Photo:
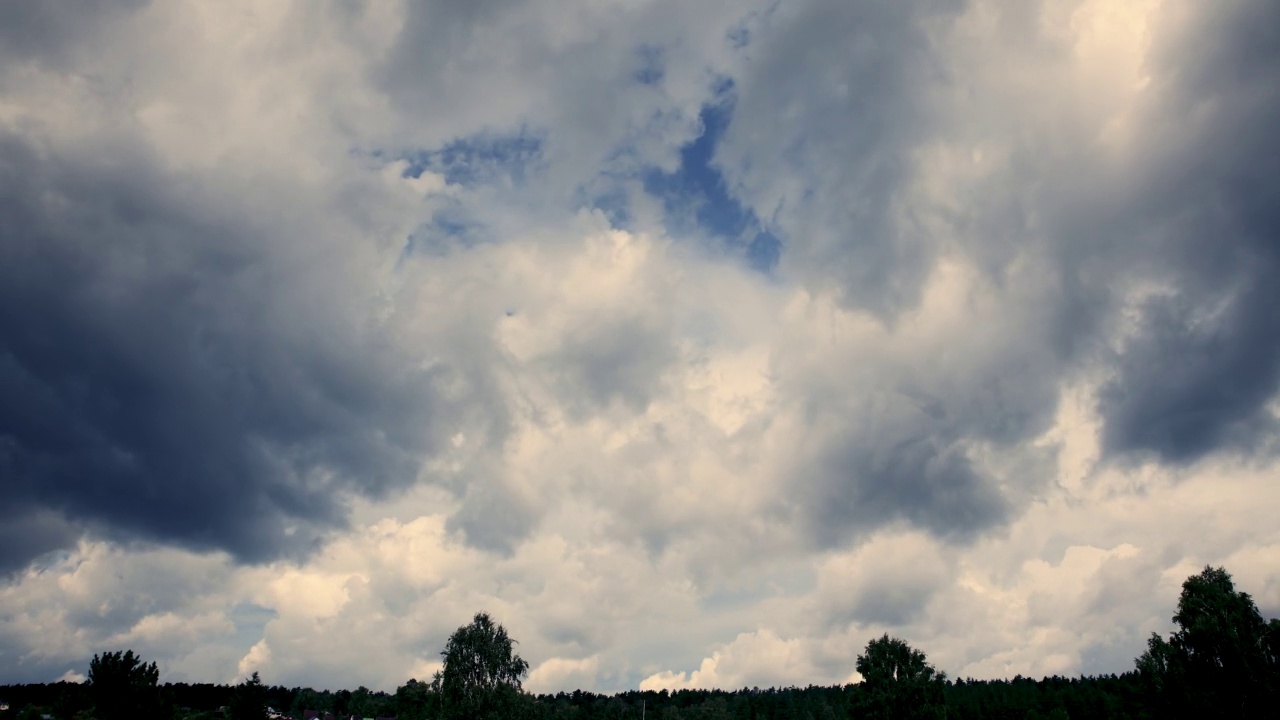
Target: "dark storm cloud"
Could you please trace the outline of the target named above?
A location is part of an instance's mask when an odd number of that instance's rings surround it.
[[[1254,286],[1230,298],[1221,317],[1204,319],[1205,306],[1180,296],[1151,301],[1143,313],[1143,335],[1127,347],[1120,360],[1119,376],[1102,390],[1101,406],[1106,418],[1105,442],[1111,452],[1150,451],[1170,462],[1190,462],[1220,448],[1258,449],[1258,444],[1273,437],[1278,427],[1265,405],[1276,391],[1280,352],[1275,339],[1280,332],[1275,309],[1280,306],[1280,293]],[[1268,262],[1271,278],[1280,269]]]
[[[61,517],[113,537],[174,542],[197,549],[225,549],[243,560],[261,560],[283,553],[304,552],[345,518],[341,497],[347,493],[382,493],[411,480],[437,429],[430,411],[433,378],[397,353],[375,327],[340,306],[342,269],[302,271],[308,239],[274,237],[239,213],[217,210],[217,187],[163,176],[144,151],[124,144],[79,156],[47,151],[9,134],[0,136],[0,398],[0,507],[25,508],[39,518]],[[10,569],[49,547],[68,543],[70,532],[54,523],[32,537],[24,551],[6,543],[5,563]]]
[[[1145,193],[1136,207],[1155,233],[1149,261],[1172,289],[1143,303],[1136,336],[1126,344],[1118,360],[1117,375],[1102,391],[1100,406],[1106,421],[1104,443],[1111,453],[1146,452],[1175,463],[1190,462],[1218,449],[1257,450],[1276,435],[1277,423],[1266,407],[1280,389],[1280,181],[1271,158],[1280,157],[1280,87],[1280,48],[1275,29],[1280,26],[1280,6],[1270,2],[1235,3],[1206,11],[1185,37],[1156,55],[1153,68],[1168,94],[1152,129],[1153,159]]]
[[[32,558],[48,552],[73,545],[81,535],[81,529],[69,523],[56,513],[35,505],[16,504],[0,512],[0,580],[7,573],[22,567]],[[10,468],[0,468],[0,477],[9,478],[13,476]]]

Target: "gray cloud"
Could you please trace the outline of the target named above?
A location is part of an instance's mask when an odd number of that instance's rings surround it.
[[[890,316],[916,303],[934,251],[931,240],[899,218],[900,197],[912,174],[910,152],[929,129],[926,89],[937,80],[941,62],[926,35],[925,21],[944,22],[961,5],[951,2],[885,3],[863,2],[809,2],[780,5],[765,21],[736,80],[737,106],[715,160],[750,207],[785,243],[781,263],[785,270],[813,287],[836,286],[847,304]]]
[[[82,50],[87,40],[117,19],[146,5],[146,0],[111,0],[107,2],[96,2],[92,0],[54,0],[40,3],[6,3],[0,10],[0,57],[6,57],[10,60],[33,60],[59,66],[68,62],[71,56]]]
[[[83,529],[69,522],[59,514],[34,504],[12,503],[0,516],[0,577],[9,572],[25,566],[31,559],[52,551],[73,546],[83,533]],[[19,478],[15,468],[4,468],[0,475],[6,478]]]
[[[1002,290],[1016,289],[1015,269],[1038,283],[1015,294],[1034,311],[1020,318],[991,318],[1016,325],[1002,350],[967,366],[972,393],[958,374],[948,386],[932,387],[949,369],[934,366],[921,389],[949,418],[900,435],[875,431],[839,441],[841,460],[825,465],[861,469],[823,475],[888,478],[868,468],[911,468],[904,473],[948,477],[960,496],[980,486],[962,461],[937,459],[933,464],[885,460],[895,447],[950,448],[954,442],[982,438],[1011,448],[1046,429],[1062,382],[1099,369],[1114,376],[1099,392],[1106,451],[1115,457],[1142,451],[1179,464],[1218,450],[1258,451],[1274,434],[1275,422],[1266,406],[1280,388],[1280,318],[1273,275],[1278,265],[1277,179],[1258,158],[1273,154],[1278,97],[1270,80],[1280,69],[1266,31],[1275,11],[1265,3],[1241,3],[1221,8],[1198,8],[1182,29],[1169,28],[1143,68],[1152,75],[1129,165],[1123,169],[1097,145],[1097,125],[1069,114],[1056,128],[1012,104],[1035,102],[1037,90],[1012,84],[989,64],[1014,53],[1049,76],[1075,60],[1037,15],[1000,2],[986,6],[1001,44],[960,51],[958,5],[922,3],[878,10],[842,3],[836,9],[812,2],[777,12],[737,78],[739,99],[716,159],[736,192],[784,238],[783,270],[812,287],[835,286],[846,303],[898,321],[917,307],[929,270],[958,245]],[[1005,153],[997,171],[957,186],[953,207],[917,193],[939,170],[918,162],[941,141],[953,143],[965,162],[980,149]],[[904,483],[902,493],[820,493],[824,513],[830,498],[896,499],[902,512],[930,518],[924,481]],[[1132,291],[1146,282],[1167,289],[1143,301],[1119,350],[1106,350]],[[980,524],[1003,516],[973,506],[953,513]],[[980,58],[972,69],[960,63],[966,51]],[[974,346],[962,343],[951,351],[967,355]]]
[[[281,273],[281,266],[311,251],[276,238],[206,201],[220,189],[167,178],[136,146],[105,150],[96,158],[40,150],[11,134],[0,138],[0,348],[0,426],[4,505],[47,509],[111,536],[177,542],[194,548],[225,549],[247,561],[306,551],[343,520],[342,492],[381,494],[415,480],[418,461],[438,436],[433,371],[417,369],[358,313],[331,306],[342,268],[326,268],[310,277]],[[65,532],[8,559],[9,568],[30,559],[30,553],[68,536]]]
[[[737,102],[715,160],[733,192],[784,241],[780,273],[819,294],[831,289],[848,312],[872,314],[890,333],[913,323],[927,285],[958,237],[968,238],[978,222],[1015,228],[1002,205],[965,217],[943,217],[919,189],[931,179],[920,160],[951,122],[943,98],[962,72],[948,65],[946,33],[966,8],[958,3],[930,2],[884,5],[812,1],[780,7],[765,20],[735,77]],[[905,521],[949,538],[971,538],[1008,520],[1015,506],[984,468],[975,467],[967,455],[972,444],[989,442],[1010,449],[1045,431],[1051,422],[1064,363],[1054,355],[1063,313],[1050,293],[1056,287],[1047,264],[1031,265],[1018,277],[988,279],[1020,304],[982,306],[984,326],[935,349],[939,356],[868,348],[848,351],[846,372],[830,367],[831,380],[805,377],[810,370],[785,363],[779,370],[791,394],[804,400],[811,435],[787,484],[809,534],[823,548],[854,541],[886,523]],[[1042,488],[1046,477],[1014,477],[1018,488]],[[977,254],[986,238],[973,238]]]
[[[577,407],[583,415],[596,411],[614,401],[622,402],[634,411],[642,411],[657,392],[662,373],[678,356],[670,344],[669,329],[648,326],[643,320],[633,318],[605,319],[570,332],[562,350],[546,360],[549,372],[558,377],[566,404]]]
[[[885,524],[903,520],[943,536],[966,537],[1005,520],[1008,509],[1006,502],[990,480],[978,474],[959,447],[940,445],[936,438],[925,436],[904,438],[893,444],[884,435],[871,438],[843,438],[824,453],[821,466],[811,469],[805,518],[814,537],[824,546],[838,545]],[[870,448],[858,442],[873,442]]]
[[[1156,234],[1149,260],[1168,289],[1143,303],[1136,335],[1126,343],[1117,360],[1117,376],[1101,391],[1100,406],[1106,419],[1105,444],[1112,452],[1144,451],[1176,463],[1192,461],[1218,449],[1256,450],[1274,435],[1277,423],[1266,407],[1280,389],[1280,289],[1274,279],[1280,268],[1280,178],[1262,159],[1280,154],[1280,142],[1272,129],[1280,122],[1280,96],[1273,79],[1280,74],[1280,51],[1267,28],[1280,21],[1280,11],[1272,4],[1259,1],[1210,10],[1157,56],[1155,69],[1164,82],[1165,99],[1153,111],[1152,161],[1145,191],[1135,208]]]
[[[921,619],[935,596],[954,580],[954,563],[939,552],[941,545],[918,533],[901,533],[891,530],[873,537],[852,553],[835,556],[820,572],[818,597],[822,598],[814,629],[837,633],[854,623],[871,627],[902,626]]]
[[[459,531],[469,544],[476,547],[509,555],[518,544],[529,536],[538,519],[536,511],[515,492],[510,484],[496,477],[470,477],[460,508],[450,517],[447,527],[452,531]]]
[[[907,588],[877,588],[857,600],[851,611],[851,615],[867,624],[886,625],[902,625],[919,616],[930,598],[921,592],[930,588]]]

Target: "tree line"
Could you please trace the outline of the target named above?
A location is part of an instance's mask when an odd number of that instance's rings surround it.
[[[485,612],[451,635],[442,654],[444,667],[427,682],[411,679],[392,694],[363,688],[335,692],[265,685],[256,673],[234,686],[158,682],[158,668],[129,651],[106,652],[92,658],[86,682],[0,686],[0,698],[9,703],[0,720],[269,720],[269,711],[300,720],[307,711],[359,718],[393,717],[402,720],[831,720],[847,718],[926,720],[1051,720],[1191,718],[1280,718],[1280,619],[1264,620],[1250,594],[1236,590],[1226,569],[1208,567],[1185,581],[1173,620],[1177,628],[1167,639],[1153,633],[1131,672],[1093,677],[996,680],[951,679],[931,665],[922,651],[886,634],[870,641],[855,662],[863,682],[848,685],[726,690],[632,691],[609,695],[581,691],[536,695],[521,688],[530,665],[515,652],[515,640]]]

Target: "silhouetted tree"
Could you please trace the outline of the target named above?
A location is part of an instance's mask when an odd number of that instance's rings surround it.
[[[477,613],[471,624],[459,628],[449,639],[443,652],[444,666],[441,672],[440,685],[446,717],[470,720],[513,716],[521,699],[521,680],[528,671],[529,664],[513,652],[514,642],[502,626],[496,623],[485,613]]]
[[[236,686],[229,709],[231,720],[267,720],[266,703],[266,690],[260,679],[257,671]]]
[[[338,717],[348,716],[350,703],[352,694],[349,690],[344,689],[334,694],[333,705],[334,712]]]
[[[139,656],[135,656],[132,650],[94,655],[90,663],[87,679],[98,720],[153,720],[161,715],[158,689],[158,669],[155,663],[145,664]]]
[[[1167,641],[1155,633],[1149,638],[1147,650],[1136,661],[1136,667],[1152,698],[1166,715],[1178,717],[1215,718],[1272,717],[1271,707],[1275,700],[1277,667],[1274,634],[1275,622],[1265,623],[1250,595],[1236,590],[1231,577],[1224,569],[1205,566],[1205,570],[1185,580],[1173,620],[1179,626]]]
[[[439,707],[438,689],[430,684],[421,682],[411,678],[406,684],[398,688],[394,696],[395,706],[395,715],[398,720],[424,720],[436,716],[436,711]]]
[[[864,653],[858,656],[855,667],[863,678],[862,692],[856,703],[861,716],[890,719],[911,718],[929,719],[945,717],[945,675],[927,663],[925,653],[910,647],[905,641],[885,635],[869,642]]]

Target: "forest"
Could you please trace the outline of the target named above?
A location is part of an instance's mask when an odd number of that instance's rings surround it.
[[[427,681],[411,679],[391,694],[366,688],[336,691],[266,685],[256,673],[236,685],[158,683],[159,668],[129,651],[102,652],[89,663],[87,682],[0,686],[0,720],[335,720],[350,718],[394,718],[398,720],[631,720],[824,720],[838,718],[984,720],[1055,720],[1177,718],[1280,718],[1280,619],[1264,620],[1250,594],[1237,590],[1228,571],[1208,566],[1184,582],[1168,639],[1154,633],[1130,670],[1120,675],[999,680],[952,679],[931,665],[923,652],[888,634],[871,639],[855,663],[863,681],[849,685],[723,690],[631,691],[609,695],[586,692],[531,694],[520,687],[530,665],[514,652],[514,639],[485,612],[451,635],[443,652],[443,669]]]

